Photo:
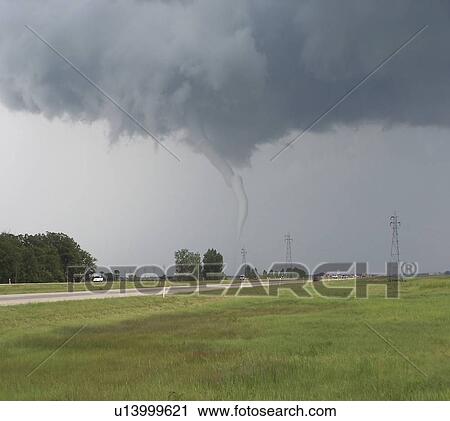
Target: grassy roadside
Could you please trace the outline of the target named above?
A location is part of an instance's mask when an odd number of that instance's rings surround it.
[[[163,400],[168,399],[215,399],[370,400],[374,399],[401,400],[421,400],[450,399],[450,280],[446,279],[415,280],[402,285],[401,299],[385,300],[379,287],[373,287],[369,300],[344,300],[319,298],[297,299],[285,292],[280,298],[246,297],[142,297],[105,300],[35,304],[0,308],[0,399],[101,399]],[[38,365],[83,326],[82,331],[44,363]],[[368,327],[380,334],[407,358],[409,362]]]
[[[117,289],[121,289],[121,282],[115,281],[110,284],[92,283],[88,286],[84,283],[73,283],[69,284],[65,283],[37,283],[15,284],[0,284],[0,295],[24,294],[33,293],[48,293],[57,292],[80,291],[84,291]],[[140,281],[138,285],[132,281],[127,281],[122,283],[122,288],[124,285],[126,289],[132,289],[137,287],[142,288],[153,288],[163,285],[157,281]],[[212,284],[220,281],[215,280],[213,281],[202,281],[201,284]],[[179,285],[184,285],[184,283],[180,281]],[[222,281],[226,283],[231,281]]]
[[[4,284],[0,285],[0,295],[22,294],[31,293],[42,293],[61,292],[65,292],[69,291],[69,285],[65,283],[31,283],[27,284]],[[72,285],[74,291],[86,291],[87,289],[84,283],[76,283]],[[100,286],[100,285],[95,288],[101,290],[107,288],[104,286]],[[118,285],[114,285],[114,288],[118,288]]]

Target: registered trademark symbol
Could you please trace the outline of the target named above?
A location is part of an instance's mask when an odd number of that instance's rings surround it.
[[[401,273],[403,277],[407,278],[411,278],[416,276],[418,272],[418,266],[416,262],[403,262],[401,266]]]

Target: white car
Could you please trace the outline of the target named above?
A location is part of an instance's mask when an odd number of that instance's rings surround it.
[[[102,276],[98,274],[93,274],[91,278],[92,282],[104,282],[104,280],[103,276]]]

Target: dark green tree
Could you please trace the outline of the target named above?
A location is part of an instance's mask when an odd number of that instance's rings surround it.
[[[208,249],[203,256],[203,276],[205,279],[209,276],[213,276],[222,273],[223,269],[223,258],[222,254],[215,249]]]
[[[43,282],[64,281],[66,277],[66,271],[69,266],[91,266],[95,264],[95,260],[88,252],[84,250],[71,238],[65,234],[61,233],[48,233],[31,235],[27,234],[21,235],[16,235],[4,233],[0,235],[0,282],[4,283],[9,282]]]
[[[22,246],[20,240],[14,235],[6,233],[2,233],[0,236],[0,282],[16,282],[22,267],[23,260],[22,255]]]
[[[75,265],[92,266],[95,264],[95,260],[89,253],[82,249],[74,239],[63,233],[59,233],[47,232],[46,237],[48,241],[57,251],[62,265],[66,272],[67,266]]]

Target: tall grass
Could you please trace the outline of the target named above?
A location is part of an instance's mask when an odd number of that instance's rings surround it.
[[[450,398],[450,280],[424,280],[401,284],[401,299],[387,300],[377,293],[367,300],[344,300],[319,298],[297,299],[286,293],[277,298],[257,297],[140,297],[93,301],[64,302],[6,307],[0,308],[0,399],[73,399],[102,400],[217,399],[250,400],[255,399],[308,400],[433,400]],[[82,326],[87,326],[28,377],[31,372]],[[388,344],[367,327],[367,323],[394,346]]]

